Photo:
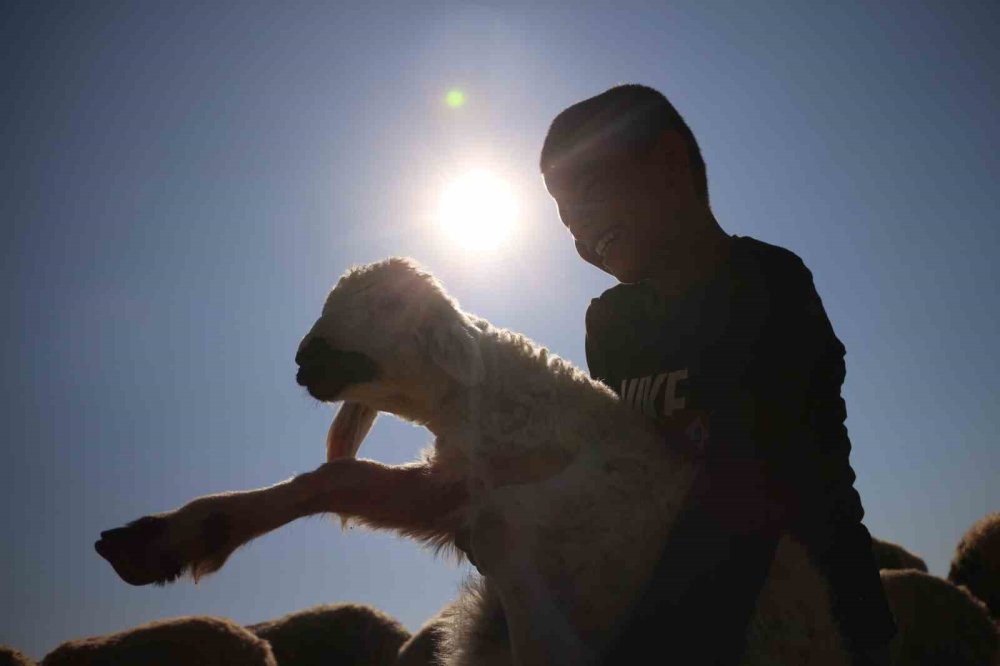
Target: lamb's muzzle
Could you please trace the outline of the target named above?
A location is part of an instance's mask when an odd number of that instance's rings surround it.
[[[322,401],[334,401],[347,386],[375,380],[378,376],[377,364],[367,356],[361,353],[334,349],[323,339],[314,336],[303,343],[295,358],[299,368],[296,377],[297,383],[305,388],[315,398]]]

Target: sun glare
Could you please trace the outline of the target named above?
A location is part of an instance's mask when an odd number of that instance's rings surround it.
[[[517,213],[514,195],[508,183],[487,171],[473,171],[451,182],[442,194],[439,212],[439,221],[442,229],[447,237],[465,249],[481,251],[496,249],[509,237],[514,228]]]
[[[447,92],[445,99],[446,104],[451,108],[456,109],[461,107],[465,104],[466,98],[464,92],[459,89],[452,89]]]

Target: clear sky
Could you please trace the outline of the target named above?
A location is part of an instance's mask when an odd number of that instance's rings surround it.
[[[537,174],[537,155],[549,120],[565,106],[623,81],[661,88],[685,115],[703,146],[715,213],[725,230],[788,247],[805,259],[848,356],[847,398],[854,464],[871,531],[925,556],[933,573],[944,575],[957,539],[974,520],[1000,507],[1000,373],[998,301],[1000,118],[1000,6],[995,2],[769,2],[671,2],[606,9],[596,3],[521,9],[441,3],[189,3],[179,2],[5,3],[0,28],[0,177],[3,429],[7,457],[0,470],[0,641],[39,657],[61,641],[182,614],[218,614],[251,623],[324,602],[373,603],[414,629],[454,596],[467,571],[390,535],[341,530],[332,519],[302,520],[243,549],[217,574],[199,583],[134,589],[121,581],[91,547],[100,531],[211,492],[264,486],[321,464],[331,408],[314,403],[295,383],[294,352],[333,282],[348,266],[393,255],[411,255],[435,272],[466,308],[583,364],[583,316],[589,299],[611,285],[611,279],[578,259]],[[460,250],[434,223],[437,203],[447,183],[478,167],[507,178],[518,199],[518,228],[505,246],[482,254]],[[424,431],[383,418],[360,453],[391,464],[413,459],[429,437]],[[466,104],[450,108],[445,95],[458,87]]]

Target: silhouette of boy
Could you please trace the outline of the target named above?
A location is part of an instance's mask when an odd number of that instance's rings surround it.
[[[661,654],[672,663],[727,665],[739,663],[749,620],[781,535],[788,532],[802,542],[831,584],[833,612],[857,664],[888,664],[888,642],[896,631],[873,557],[852,467],[841,387],[845,374],[844,347],[835,336],[807,268],[793,252],[749,238],[727,235],[710,208],[705,167],[697,142],[684,120],[661,93],[640,85],[622,85],[567,108],[551,123],[539,161],[546,185],[583,258],[621,282],[592,301],[586,315],[586,353],[590,374],[617,392],[625,402],[658,421],[674,445],[686,446],[705,463],[685,510],[663,546],[664,557],[636,606],[620,637],[605,658],[606,664],[650,663],[650,655]]]

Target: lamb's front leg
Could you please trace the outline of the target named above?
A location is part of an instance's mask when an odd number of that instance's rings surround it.
[[[143,517],[123,527],[103,532],[95,545],[97,552],[108,561],[123,580],[134,585],[170,582],[186,572],[197,578],[217,570],[236,549],[251,540],[298,518],[318,513],[333,512],[345,517],[354,517],[373,527],[399,530],[410,536],[426,540],[444,540],[459,527],[467,497],[464,483],[439,479],[432,466],[422,463],[392,467],[366,460],[344,459],[327,463],[312,471],[267,488],[201,497],[172,512]]]

